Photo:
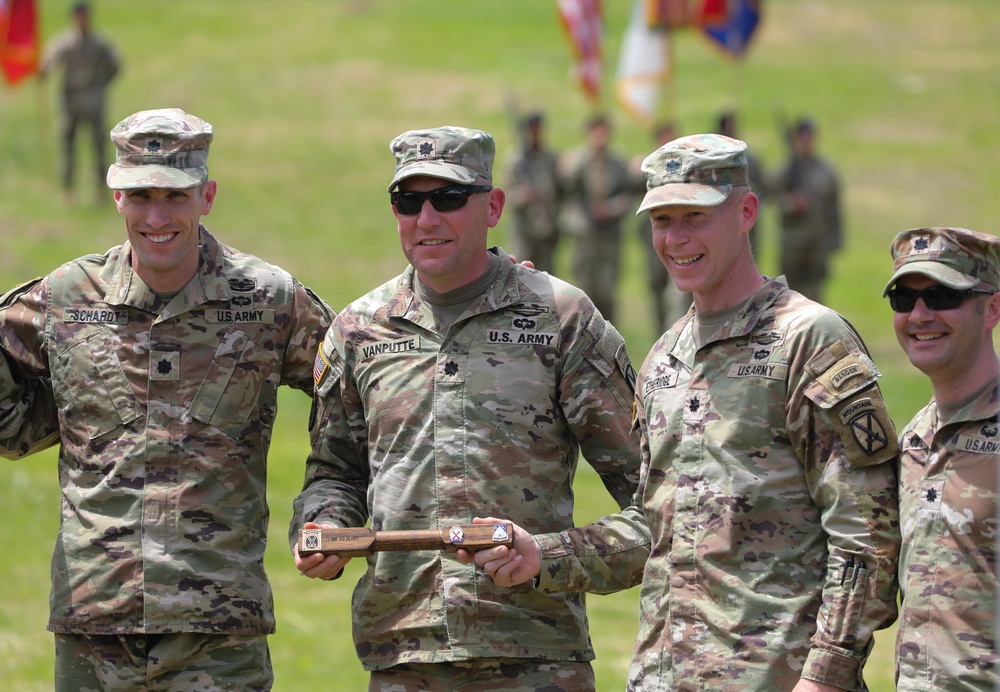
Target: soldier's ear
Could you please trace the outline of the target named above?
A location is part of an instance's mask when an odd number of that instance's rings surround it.
[[[995,293],[989,296],[986,307],[985,318],[986,326],[988,331],[992,331],[1000,321],[1000,293]]]

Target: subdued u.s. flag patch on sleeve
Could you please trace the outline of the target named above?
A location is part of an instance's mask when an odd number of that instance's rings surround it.
[[[323,342],[320,342],[314,364],[313,376],[315,385],[319,386],[329,367],[329,363],[323,352]]]

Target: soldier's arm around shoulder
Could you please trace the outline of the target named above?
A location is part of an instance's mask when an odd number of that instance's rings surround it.
[[[315,388],[309,422],[310,452],[307,458],[303,488],[293,502],[293,515],[289,535],[290,545],[295,546],[299,529],[308,522],[346,527],[363,527],[368,520],[367,493],[370,478],[367,447],[367,433],[356,393],[345,370],[343,347],[344,335],[335,320],[316,352],[313,370]]]
[[[53,445],[59,440],[58,416],[51,380],[48,373],[44,334],[46,304],[46,283],[40,278],[19,286],[0,297],[0,456],[13,459],[20,458]]]
[[[567,349],[560,387],[560,397],[565,415],[580,443],[583,456],[596,471],[621,510],[590,524],[561,532],[535,536],[541,551],[541,571],[537,584],[542,591],[610,593],[631,587],[638,583],[649,552],[649,532],[637,497],[641,460],[640,436],[632,421],[636,377],[622,335],[586,301],[587,308],[571,311],[581,322],[572,346]]]
[[[320,296],[295,280],[291,280],[292,288],[291,300],[287,308],[291,319],[291,327],[288,334],[288,343],[284,356],[282,383],[312,395],[314,391],[313,367],[318,349],[336,314],[333,310]]]

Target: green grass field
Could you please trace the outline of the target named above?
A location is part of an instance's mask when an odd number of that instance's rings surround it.
[[[547,110],[551,143],[561,149],[578,144],[591,107],[568,77],[569,51],[551,0],[479,2],[356,0],[331,2],[242,0],[94,0],[94,25],[114,39],[125,65],[111,93],[107,127],[136,110],[177,105],[215,124],[211,171],[220,184],[216,206],[204,223],[222,240],[284,266],[338,308],[404,267],[385,190],[393,165],[387,142],[405,129],[446,124],[477,126],[496,135],[501,160],[515,144],[507,104]],[[674,36],[674,76],[661,110],[687,132],[711,130],[720,110],[735,107],[741,115],[741,134],[771,169],[785,156],[775,114],[810,114],[819,122],[819,149],[839,166],[844,186],[848,244],[836,259],[827,302],[859,327],[884,375],[883,388],[896,424],[903,424],[930,396],[929,384],[907,364],[892,334],[890,310],[879,294],[890,273],[888,243],[897,231],[914,226],[955,225],[996,233],[999,129],[1000,95],[1000,6],[993,0],[770,0],[746,61],[731,61],[691,30]],[[65,260],[121,243],[125,230],[111,203],[96,204],[88,150],[82,149],[78,203],[65,206],[57,182],[55,85],[28,83],[0,91],[0,290],[47,272]],[[364,689],[367,682],[350,643],[350,597],[357,566],[337,583],[315,583],[298,576],[287,553],[285,534],[306,451],[307,398],[287,392],[275,434],[270,466],[271,544],[266,557],[275,593],[279,631],[271,640],[277,690]],[[52,636],[46,630],[49,557],[58,526],[59,501],[54,450],[0,468],[0,585],[0,690],[44,690],[52,687]],[[636,628],[636,590],[589,601],[599,689],[621,690]],[[618,321],[637,365],[655,339],[637,237],[628,227]],[[631,3],[606,1],[606,102],[616,124],[614,144],[625,155],[648,154],[650,136],[613,107],[610,96],[617,51]],[[579,521],[588,521],[613,508],[595,475],[585,469],[578,477]],[[866,672],[873,691],[892,690],[892,630],[880,634]],[[765,209],[758,254],[765,273],[776,272],[774,211]],[[71,0],[39,0],[43,37],[65,26]],[[503,221],[493,239],[505,244]]]

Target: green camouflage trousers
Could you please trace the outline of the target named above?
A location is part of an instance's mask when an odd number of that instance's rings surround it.
[[[467,692],[510,691],[514,690],[556,692],[595,692],[595,679],[590,662],[551,661],[509,658],[490,658],[446,663],[429,663],[403,664],[371,672],[369,692]]]
[[[113,635],[64,634],[56,633],[55,638],[55,692],[157,691],[212,692],[220,690],[271,690],[273,675],[266,635],[223,635],[198,633]]]

